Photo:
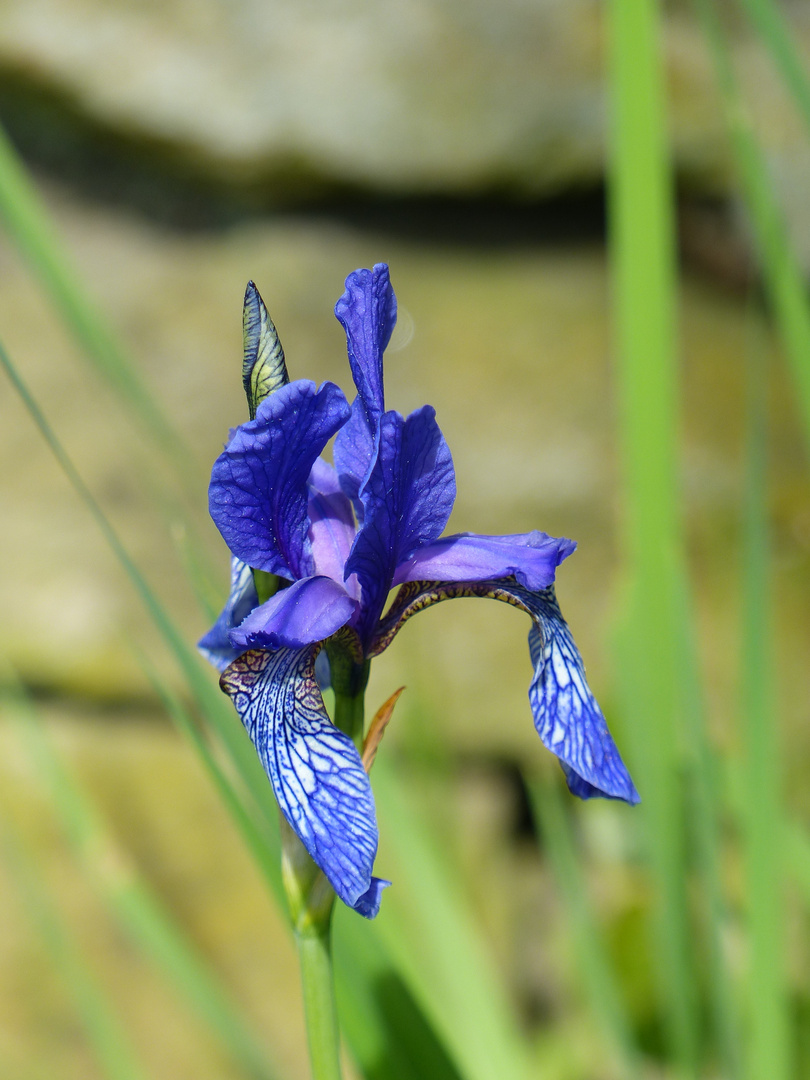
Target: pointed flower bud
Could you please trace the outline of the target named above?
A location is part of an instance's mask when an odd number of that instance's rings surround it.
[[[247,397],[251,421],[255,417],[258,406],[268,395],[290,381],[286,367],[284,353],[275,327],[255,284],[250,280],[246,288],[243,310],[243,383]]]

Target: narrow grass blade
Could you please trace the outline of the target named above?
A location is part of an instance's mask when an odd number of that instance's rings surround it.
[[[460,1072],[468,1080],[525,1080],[530,1075],[526,1045],[515,1025],[502,985],[485,951],[470,912],[454,886],[424,822],[420,820],[419,807],[408,802],[394,771],[384,758],[375,764],[375,793],[381,825],[385,831],[388,853],[396,859],[391,874],[396,877],[396,888],[389,891],[375,925],[415,997]]]
[[[646,832],[648,858],[655,878],[654,937],[661,1012],[670,1055],[684,1074],[697,1075],[698,1035],[692,953],[685,894],[684,813],[679,777],[676,705],[678,698],[678,616],[676,588],[681,546],[676,461],[678,392],[675,323],[676,292],[672,179],[667,142],[658,3],[653,0],[612,0],[610,7],[612,116],[609,209],[621,447],[624,472],[625,549],[629,583],[620,657],[620,677]]]
[[[94,1054],[107,1080],[147,1080],[148,1075],[140,1062],[127,1033],[106,992],[85,960],[79,943],[59,912],[11,820],[7,812],[0,819],[0,849],[14,880],[21,890],[27,911],[38,933],[46,945],[52,960],[65,983],[81,1021]]]
[[[88,357],[128,404],[150,434],[166,452],[169,459],[185,458],[187,453],[172,426],[141,379],[133,363],[118,346],[113,335],[82,290],[77,276],[62,253],[56,231],[28,173],[4,131],[0,128],[0,214],[10,234]]]
[[[592,1011],[612,1045],[622,1068],[621,1075],[628,1080],[638,1080],[641,1076],[639,1053],[617,981],[588,896],[587,886],[579,866],[570,824],[563,809],[558,784],[532,779],[526,781],[534,819],[544,843],[563,902],[572,932],[577,954],[577,964]]]
[[[248,1075],[256,1080],[271,1080],[275,1074],[268,1066],[265,1053],[245,1026],[227,992],[204,960],[196,951],[112,836],[95,808],[62,761],[48,739],[41,723],[20,688],[6,695],[19,732],[60,823],[86,875],[113,916],[144,952],[151,957],[194,1012],[221,1040],[225,1048]]]
[[[803,826],[795,822],[785,822],[783,838],[781,845],[785,854],[785,867],[797,883],[804,900],[806,907],[810,908],[810,837]]]
[[[681,646],[679,658],[684,724],[689,750],[687,758],[692,810],[690,822],[694,845],[694,855],[701,885],[700,905],[705,927],[704,962],[714,1038],[724,1077],[735,1080],[741,1075],[740,1037],[732,975],[723,947],[723,942],[730,920],[723,894],[720,870],[722,864],[720,774],[707,732],[696,645],[693,632],[694,621],[684,573],[681,577]]]
[[[709,46],[725,111],[733,155],[742,195],[750,217],[762,270],[765,289],[785,351],[796,389],[796,404],[810,450],[810,310],[802,271],[790,243],[779,207],[770,183],[764,158],[753,132],[741,99],[728,48],[714,3],[710,0],[693,0]]]
[[[432,1026],[427,1011],[420,1008],[407,982],[389,958],[376,924],[363,924],[356,914],[339,905],[334,915],[333,936],[334,969],[339,1018],[342,1030],[366,1080],[463,1080],[448,1050]]]
[[[749,993],[749,1044],[747,1072],[750,1079],[788,1080],[791,1075],[785,972],[783,857],[781,846],[784,834],[780,787],[779,746],[772,678],[772,635],[770,622],[769,547],[766,501],[767,437],[767,382],[764,358],[752,349],[747,362],[747,449],[743,581],[743,632],[740,685],[744,748],[743,775],[743,815],[747,906],[750,948]]]
[[[783,10],[774,0],[739,0],[770,52],[777,68],[802,115],[810,134],[810,81],[805,62],[797,49],[791,29]]]

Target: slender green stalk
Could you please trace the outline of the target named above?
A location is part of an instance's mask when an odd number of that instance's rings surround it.
[[[697,1015],[685,892],[684,813],[678,766],[677,707],[679,701],[677,584],[681,545],[676,461],[678,393],[675,322],[676,290],[672,174],[667,141],[658,3],[654,0],[611,0],[612,157],[610,179],[610,235],[616,324],[618,389],[624,474],[625,546],[630,581],[621,646],[622,690],[647,835],[647,849],[657,893],[653,911],[657,977],[662,1019],[671,1057],[685,1074],[696,1075],[698,1054]]]
[[[335,714],[334,721],[336,726],[347,734],[357,743],[362,741],[364,726],[364,715],[363,694],[357,695],[351,695],[336,693],[335,698]]]
[[[810,133],[810,80],[805,63],[796,45],[790,24],[783,9],[773,0],[740,0],[741,5],[746,11],[771,53],[776,65],[796,103]]]
[[[308,1042],[313,1080],[340,1080],[339,1033],[335,1000],[331,958],[331,936],[327,927],[323,932],[296,933],[295,937],[299,956]]]
[[[708,980],[709,1005],[716,1044],[725,1077],[734,1080],[740,1075],[739,1027],[731,974],[723,946],[723,939],[730,921],[720,878],[722,852],[720,814],[720,783],[716,757],[708,739],[695,638],[690,629],[694,622],[684,574],[682,578],[681,601],[682,606],[680,667],[684,725],[690,750],[692,810],[690,822],[694,839],[695,861],[700,873],[705,927],[705,963]]]
[[[585,880],[579,866],[570,824],[566,818],[557,783],[535,780],[526,780],[533,814],[540,830],[573,934],[578,962],[576,966],[584,984],[591,1008],[617,1052],[625,1080],[637,1080],[641,1075],[638,1047],[635,1042],[629,1017],[589,898]]]
[[[322,872],[313,861],[288,823],[282,818],[282,872],[299,959],[307,1037],[313,1080],[340,1080],[340,1039],[331,954],[331,921],[334,908],[335,894]]]
[[[804,429],[806,442],[810,447],[810,312],[803,273],[789,241],[783,218],[772,188],[766,164],[742,102],[729,50],[713,0],[692,0],[708,42],[725,111],[733,155],[743,198],[749,214],[763,274],[763,282],[785,351],[796,389],[796,404]]]
[[[784,900],[782,888],[784,822],[781,814],[778,737],[773,697],[768,571],[769,545],[766,504],[767,432],[767,377],[763,358],[754,347],[748,358],[747,402],[748,432],[744,537],[743,600],[743,635],[741,663],[741,705],[744,739],[744,787],[746,794],[743,806],[750,944],[748,1077],[753,1080],[766,1075],[771,1080],[786,1080],[791,1074],[786,990],[784,975]]]

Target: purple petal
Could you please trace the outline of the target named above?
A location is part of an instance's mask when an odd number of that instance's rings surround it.
[[[576,544],[571,540],[553,538],[542,532],[534,531],[529,533],[499,536],[460,534],[441,538],[418,549],[396,570],[393,585],[415,581],[479,581],[515,577],[518,583],[531,590],[543,589],[554,581],[556,567],[575,550]]]
[[[358,604],[348,596],[343,586],[328,577],[316,576],[302,579],[279,591],[266,602],[253,610],[237,628],[230,632],[230,642],[240,649],[277,649],[281,647],[294,648],[326,640],[351,618]]]
[[[245,650],[233,647],[228,633],[243,621],[259,603],[251,567],[232,556],[231,565],[231,582],[230,593],[222,612],[213,626],[199,642],[197,647],[203,656],[216,668],[221,672]]]
[[[372,877],[369,889],[354,904],[354,910],[367,919],[374,919],[378,913],[380,907],[383,890],[392,884],[389,880]]]
[[[220,685],[232,698],[237,711],[256,748],[285,817],[342,901],[369,919],[377,913],[382,884],[371,876],[377,845],[377,825],[372,791],[353,740],[331,724],[313,673],[317,645],[302,648],[247,652],[224,672]]]
[[[335,468],[322,457],[318,457],[313,464],[308,481],[310,490],[327,495],[336,494],[342,491]]]
[[[560,759],[570,790],[581,798],[597,796],[618,799],[634,804],[639,802],[639,796],[612,738],[601,710],[586,680],[583,661],[557,603],[552,587],[537,593],[518,593],[531,607],[535,622],[529,634],[529,647],[535,674],[528,694],[536,728],[544,744]]]
[[[348,418],[350,409],[341,391],[328,381],[316,390],[315,383],[300,380],[281,387],[260,402],[255,419],[240,426],[226,448],[214,464],[209,492],[210,513],[232,553],[250,566],[292,579],[308,576],[312,569],[307,532],[307,482],[312,466],[329,439]]]
[[[354,574],[344,583],[344,569],[357,531],[350,501],[341,489],[335,470],[320,458],[310,474],[308,507],[309,527],[309,538],[315,574],[328,576],[341,584],[352,597],[359,599],[359,585]]]
[[[603,715],[586,681],[583,662],[557,604],[553,586],[537,591],[528,590],[514,581],[408,583],[403,585],[367,649],[367,654],[374,657],[385,649],[408,618],[435,603],[452,598],[476,596],[504,601],[527,612],[534,622],[528,637],[534,673],[529,695],[535,726],[544,744],[559,758],[571,791],[582,798],[600,796],[638,803],[639,797],[609,732]]]
[[[346,567],[346,574],[356,572],[361,585],[363,612],[359,629],[360,637],[367,641],[380,615],[397,568],[420,546],[436,539],[444,529],[452,509],[456,491],[452,457],[436,421],[434,408],[425,405],[404,420],[397,412],[386,413],[381,420],[379,452],[362,497],[365,508],[364,524],[358,534]]]
[[[383,355],[396,321],[397,307],[396,298],[390,283],[387,264],[377,264],[371,270],[359,269],[346,278],[345,291],[336,304],[335,313],[346,333],[349,360],[358,395],[353,404],[351,422],[337,438],[335,448],[335,461],[345,492],[355,501],[373,463],[376,450],[379,422],[384,410]]]
[[[334,446],[334,460],[342,489],[351,500],[359,522],[363,522],[363,505],[359,498],[361,490],[373,465],[376,455],[377,421],[373,433],[361,399],[358,395],[353,402],[350,419],[337,434]]]
[[[345,291],[335,306],[335,314],[346,332],[348,353],[353,379],[373,430],[384,410],[383,371],[383,353],[390,339],[396,320],[397,308],[396,297],[390,283],[388,265],[376,264],[371,270],[359,269],[346,278]]]

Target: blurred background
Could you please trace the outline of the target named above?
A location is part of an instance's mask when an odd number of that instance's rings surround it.
[[[335,942],[349,1077],[622,1080],[632,1077],[793,1078],[809,1075],[810,655],[810,327],[803,284],[810,264],[810,8],[771,0],[653,4],[588,0],[386,0],[379,2],[1,0],[0,23],[0,340],[32,400],[2,383],[0,830],[0,1074],[5,1078],[307,1077],[295,951],[272,889],[273,812],[239,753],[240,726],[209,673],[182,652],[203,634],[227,594],[228,553],[207,515],[207,473],[230,428],[247,417],[241,382],[241,303],[246,280],[256,281],[280,334],[291,378],[329,379],[352,391],[343,334],[331,311],[351,269],[388,261],[401,312],[385,365],[388,407],[433,406],[454,456],[459,494],[449,530],[500,533],[541,529],[580,543],[558,574],[558,595],[643,804],[575,803],[531,726],[526,617],[504,605],[458,600],[413,619],[374,666],[367,704],[373,712],[400,684],[407,686],[374,768],[382,841],[376,872],[395,881],[373,927],[341,911]],[[124,563],[31,417],[37,406],[133,561]],[[252,848],[244,816],[262,826]]]

